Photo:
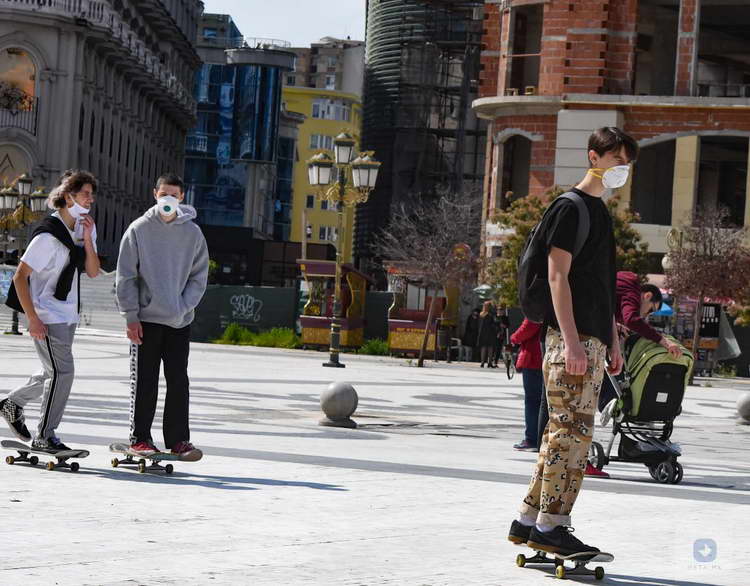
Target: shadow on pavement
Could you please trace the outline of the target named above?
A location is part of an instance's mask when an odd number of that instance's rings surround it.
[[[704,582],[697,582],[686,580],[676,580],[652,577],[638,576],[631,576],[620,574],[611,574],[607,573],[601,581],[594,581],[592,576],[570,574],[566,574],[565,581],[586,584],[610,584],[614,586],[726,586],[718,583]],[[532,567],[531,569],[541,570],[545,578],[559,582],[555,575],[554,570],[547,568],[536,568]],[[592,568],[598,565],[593,563],[588,567]]]
[[[173,484],[191,486],[198,486],[226,490],[260,490],[253,485],[264,486],[274,486],[307,488],[347,493],[348,489],[335,485],[322,483],[298,481],[290,481],[262,478],[223,476],[194,474],[177,469],[170,475],[160,472],[154,472],[140,473],[136,470],[118,469],[109,470],[82,467],[76,474],[81,475],[94,475],[110,480],[165,484]]]
[[[603,583],[618,585],[649,586],[724,586],[721,584],[702,581],[697,582],[686,580],[676,580],[638,576],[630,576],[618,574],[609,574],[605,576]],[[573,577],[567,578],[572,579]]]

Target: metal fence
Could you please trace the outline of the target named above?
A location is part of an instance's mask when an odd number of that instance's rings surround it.
[[[81,318],[79,327],[99,331],[120,333],[124,335],[125,327],[125,320],[118,314],[114,294],[115,272],[102,274],[92,280],[84,274],[81,278]],[[16,266],[0,265],[0,333],[10,330],[12,318],[12,311],[4,303],[10,278],[15,271]],[[21,318],[20,323],[21,331],[25,331],[25,320]]]
[[[34,97],[31,101],[29,108],[21,109],[14,109],[0,108],[0,128],[19,128],[25,130],[35,136],[37,131],[38,109],[38,98]]]

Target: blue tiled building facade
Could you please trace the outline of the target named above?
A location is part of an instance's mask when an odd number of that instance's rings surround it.
[[[195,75],[194,96],[197,102],[197,124],[189,133],[186,142],[185,177],[189,202],[197,209],[199,223],[207,225],[252,227],[254,237],[273,237],[276,208],[276,173],[279,144],[279,119],[281,108],[282,75],[293,66],[293,55],[269,44],[243,39],[229,17],[221,15],[204,15],[202,41],[199,33],[198,49],[205,62]],[[221,30],[215,20],[223,17],[227,21]],[[221,36],[224,29],[229,31],[228,36]]]

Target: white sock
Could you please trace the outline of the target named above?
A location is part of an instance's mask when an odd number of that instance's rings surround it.
[[[555,525],[551,525],[536,523],[536,529],[539,531],[544,533],[552,531],[555,527]]]
[[[532,527],[536,525],[536,515],[521,514],[518,519],[519,523],[527,527]]]

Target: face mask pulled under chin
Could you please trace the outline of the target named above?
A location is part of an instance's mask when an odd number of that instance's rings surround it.
[[[84,215],[89,213],[90,209],[84,207],[74,201],[73,206],[67,208],[68,213],[75,219],[78,220]]]
[[[598,168],[589,169],[589,172],[595,176],[601,178],[603,186],[608,189],[616,189],[626,185],[630,171],[630,165],[618,165],[605,170]]]
[[[84,207],[74,201],[73,206],[67,208],[68,212],[75,221],[74,232],[74,239],[79,241],[83,240],[84,228],[82,220],[84,216],[90,213],[90,209]]]

